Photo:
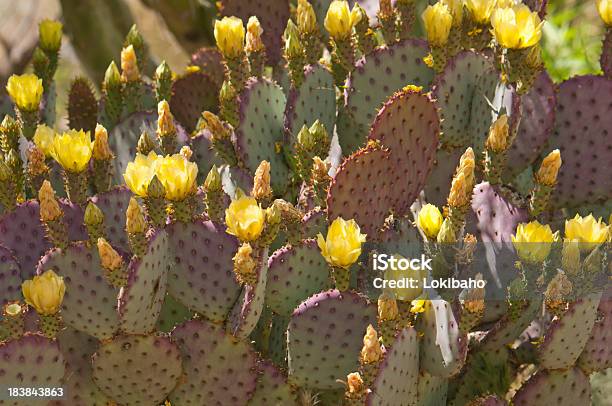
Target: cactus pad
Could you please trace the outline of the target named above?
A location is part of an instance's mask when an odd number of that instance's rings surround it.
[[[263,360],[258,363],[258,369],[259,375],[257,383],[257,387],[254,395],[250,400],[248,404],[250,406],[279,405],[294,406],[298,405],[294,391],[287,383],[287,378],[273,363],[267,360]]]
[[[191,56],[191,64],[200,67],[202,71],[206,73],[219,89],[224,81],[224,68],[222,55],[216,47],[202,47],[195,51]]]
[[[336,106],[335,107],[336,100],[334,82],[333,76],[326,67],[318,64],[305,67],[305,76],[302,85],[298,88],[291,88],[287,98],[287,104],[285,110],[284,123],[291,145],[296,141],[298,133],[304,124],[309,127],[318,119],[325,127],[330,137],[333,133],[334,129]]]
[[[578,368],[572,368],[567,370],[542,370],[538,372],[527,381],[519,390],[513,398],[513,405],[520,406],[553,405],[559,405],[586,406],[590,405],[591,389],[588,377]]]
[[[224,16],[236,16],[242,19],[245,25],[250,16],[257,16],[263,29],[262,38],[266,49],[267,65],[274,66],[279,62],[281,55],[280,51],[283,47],[282,36],[286,26],[286,22],[290,18],[289,1],[267,0],[255,0],[247,2],[240,0],[220,0],[220,13]]]
[[[283,139],[283,118],[286,100],[282,88],[266,79],[250,78],[239,97],[239,124],[235,132],[235,146],[238,157],[253,174],[261,162],[266,159],[271,164],[271,180],[272,186],[276,193],[281,193],[286,186],[289,170],[281,150]]]
[[[418,392],[418,406],[435,406],[447,404],[447,399],[448,381],[445,379],[433,376],[425,372],[421,372],[418,381],[417,394]]]
[[[215,112],[218,101],[218,94],[220,87],[206,74],[200,71],[188,73],[176,79],[172,85],[172,94],[170,100],[170,109],[176,120],[190,133],[194,130],[203,110]]]
[[[127,234],[125,230],[126,224],[126,213],[130,198],[132,195],[130,191],[127,187],[116,187],[111,190],[106,192],[97,194],[91,198],[92,202],[97,205],[104,215],[105,237],[112,245],[120,248],[126,252],[130,251]]]
[[[95,382],[101,390],[117,402],[121,404],[138,405],[149,405],[161,403],[173,389],[181,377],[182,371],[181,353],[175,344],[166,337],[132,335],[134,336],[119,336],[110,341],[104,342],[93,357],[93,377]]]
[[[318,207],[314,208],[305,214],[302,220],[302,227],[303,233],[302,235],[306,238],[315,238],[320,233],[324,233],[327,226],[327,217],[325,211]]]
[[[327,201],[328,218],[330,221],[340,216],[346,220],[353,219],[358,223],[363,232],[367,233],[369,240],[375,239],[378,231],[389,214],[393,203],[389,198],[393,185],[388,178],[387,171],[391,165],[389,152],[379,147],[369,146],[356,152],[344,160],[333,179],[328,192]]]
[[[417,393],[419,374],[419,343],[416,330],[412,327],[407,327],[398,333],[395,340],[392,348],[387,351],[379,367],[377,375],[371,387],[372,392],[368,394],[366,404],[370,406],[400,406],[408,404],[416,404],[417,400]]]
[[[515,93],[511,95],[515,104],[519,98],[522,111],[517,135],[508,152],[507,159],[508,164],[505,169],[512,175],[516,175],[535,161],[546,146],[554,128],[556,99],[555,86],[547,73],[543,72],[537,78],[532,88],[527,94],[520,96]],[[516,114],[510,117],[510,128],[515,126]]]
[[[268,284],[266,294],[266,304],[277,314],[289,316],[302,301],[314,294],[330,287],[329,274],[329,266],[321,254],[315,240],[304,240],[301,244],[282,247],[271,255],[268,264]]]
[[[482,349],[489,351],[495,350],[502,346],[512,343],[529,325],[541,309],[542,304],[541,299],[534,298],[526,307],[520,311],[519,317],[515,319],[505,316],[496,322],[487,334],[482,343]]]
[[[597,314],[597,310],[602,294],[600,292],[579,298],[575,301],[571,302],[568,308],[562,316],[553,320],[546,334],[545,339],[540,348],[539,364],[544,368],[549,369],[565,369],[574,365],[589,338],[594,325]]]
[[[47,387],[59,387],[65,372],[65,360],[59,348],[57,341],[48,339],[36,334],[28,334],[18,339],[0,342],[0,386],[4,387],[3,399],[6,394],[7,387],[26,387],[30,386]],[[27,404],[18,400],[2,401],[2,405],[22,405]],[[28,399],[27,405],[44,405],[49,401],[37,402]]]
[[[448,61],[443,72],[436,77],[432,86],[432,94],[441,110],[441,128],[442,134],[439,142],[446,147],[463,147],[472,146],[481,151],[492,120],[489,102],[493,100],[498,79],[498,74],[494,68],[492,60],[486,56],[469,51],[464,51]]]
[[[179,347],[183,356],[183,362],[184,378],[174,391],[170,394],[169,399],[173,404],[198,406],[203,404],[221,406],[239,406],[246,405],[256,388],[257,374],[256,355],[245,341],[240,341],[228,334],[219,326],[207,323],[201,320],[192,320],[176,328],[172,333],[172,337]]]
[[[588,203],[594,204],[612,198],[612,178],[606,168],[610,166],[612,161],[612,138],[609,133],[612,126],[612,115],[608,114],[608,109],[612,92],[612,81],[600,76],[579,76],[568,80],[559,85],[555,130],[550,142],[551,147],[560,149],[563,163],[558,174],[557,184],[550,201],[552,208],[575,207]]]
[[[167,294],[164,301],[157,323],[157,328],[159,331],[167,333],[172,331],[174,327],[184,322],[193,318],[194,313],[192,312],[171,295]]]
[[[345,378],[347,374],[356,370],[358,366],[358,353],[362,345],[362,339],[368,325],[376,323],[376,306],[368,302],[366,298],[354,292],[340,292],[336,290],[329,290],[312,296],[300,304],[293,313],[287,331],[289,376],[292,382],[312,388],[321,389],[337,389],[341,387],[335,380]]]
[[[388,99],[380,110],[373,123],[369,135],[369,139],[380,141],[390,152],[390,166],[387,174],[392,185],[387,199],[391,200],[395,211],[400,216],[409,212],[409,208],[425,185],[425,181],[432,168],[438,143],[438,135],[440,131],[440,124],[435,104],[427,95],[409,90],[401,90]]]
[[[240,339],[244,339],[248,337],[255,328],[264,310],[264,302],[266,295],[266,288],[268,277],[268,268],[267,264],[268,260],[268,251],[267,248],[260,250],[256,271],[257,273],[257,282],[255,286],[244,285],[241,296],[235,304],[228,321],[228,330],[236,337]]]
[[[446,205],[449,192],[453,176],[458,165],[461,156],[464,151],[458,148],[449,151],[441,149],[437,151],[435,161],[426,182],[424,189],[426,201],[439,207]]]
[[[68,96],[68,125],[71,129],[88,131],[92,134],[96,127],[98,110],[98,103],[93,92],[92,87],[89,81],[82,77],[75,78],[71,85]]]
[[[190,140],[190,145],[193,152],[192,161],[198,165],[198,183],[203,183],[213,164],[217,165],[217,167],[221,166],[223,162],[216,154],[212,148],[211,135],[210,131],[205,129],[194,135]]]
[[[11,253],[7,248],[0,246],[0,306],[9,301],[17,300],[21,298],[21,286],[22,282],[21,273],[19,265]]]
[[[106,339],[112,337],[119,327],[119,318],[116,307],[116,301],[118,290],[109,285],[103,276],[104,272],[101,266],[97,249],[88,248],[84,242],[72,244],[64,250],[52,249],[39,262],[36,273],[40,274],[52,268],[58,275],[63,276],[66,287],[66,291],[61,310],[63,319],[66,324],[100,339]]]
[[[156,322],[160,313],[165,296],[170,262],[169,242],[167,233],[162,230],[151,236],[146,253],[142,258],[134,258],[128,267],[128,281],[126,286],[122,288],[118,298],[118,309],[120,316],[120,327],[123,332],[131,334],[144,334],[149,333],[155,329]]]
[[[226,234],[224,230],[210,222],[197,221],[189,224],[178,222],[172,224],[167,227],[170,242],[171,260],[171,268],[168,280],[168,292],[176,298],[184,305],[201,314],[209,320],[223,322],[240,294],[240,285],[236,282],[233,270],[233,257],[238,248],[238,242],[234,237]]]
[[[599,304],[597,317],[590,336],[577,363],[584,372],[600,371],[608,368],[612,368],[612,348],[609,344],[612,337],[612,298],[611,293],[612,291],[608,290],[603,295]]]

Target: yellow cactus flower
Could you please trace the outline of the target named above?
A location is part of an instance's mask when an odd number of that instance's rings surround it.
[[[328,229],[326,239],[320,232],[317,237],[317,242],[323,256],[330,265],[341,268],[347,268],[357,261],[361,253],[361,246],[366,240],[366,234],[361,234],[359,226],[353,219],[347,221],[338,216],[332,223]]]
[[[231,202],[225,213],[225,220],[228,233],[237,237],[243,241],[252,241],[257,239],[261,234],[264,228],[265,212],[259,205],[254,197],[243,196]]]
[[[474,22],[485,25],[489,23],[491,15],[497,4],[497,0],[466,0],[465,4]]]
[[[80,173],[86,169],[92,156],[93,148],[90,133],[82,130],[70,130],[60,135],[58,134],[54,137],[52,146],[51,155],[62,167],[64,170],[75,173]]]
[[[42,79],[39,79],[35,74],[25,74],[21,75],[13,75],[9,77],[6,87],[6,89],[11,99],[20,110],[31,112],[38,110],[43,93],[43,86]]]
[[[22,285],[22,292],[25,300],[30,306],[34,307],[37,312],[42,315],[52,315],[58,312],[63,300],[65,290],[65,286],[63,278],[59,276],[52,270],[48,270],[41,275],[35,277],[31,280],[24,281]]]
[[[156,173],[160,181],[163,185],[165,189],[165,198],[171,201],[179,201],[184,200],[189,195],[194,193],[196,189],[196,185],[198,169],[197,164],[188,160],[182,154],[176,154],[162,158],[160,162]]]
[[[324,22],[324,26],[331,36],[336,40],[343,40],[348,38],[352,34],[352,29],[360,20],[362,16],[355,7],[351,12],[348,2],[344,0],[334,0],[329,7]]]
[[[575,240],[578,241],[579,247],[582,252],[587,252],[592,250],[599,245],[607,240],[609,231],[609,227],[599,218],[597,221],[592,214],[590,214],[584,218],[577,214],[574,218],[565,222],[565,237],[571,241]]]
[[[537,182],[543,185],[552,186],[556,183],[557,178],[560,167],[562,163],[559,149],[555,149],[544,158],[540,167],[536,174],[536,178]]]
[[[155,175],[162,158],[152,151],[147,155],[139,154],[138,152],[133,162],[128,163],[126,170],[123,176],[126,184],[131,191],[136,195],[142,197],[146,197],[149,184]]]
[[[63,26],[61,22],[46,19],[41,21],[39,25],[39,39],[40,47],[44,50],[50,52],[57,52],[61,46],[62,32]]]
[[[604,22],[608,26],[612,26],[612,0],[596,0],[596,4],[599,14]]]
[[[544,261],[548,256],[551,250],[551,245],[556,238],[549,225],[542,225],[536,220],[529,223],[522,223],[518,225],[515,235],[510,236],[519,257],[523,260],[530,263],[539,263]]]
[[[428,5],[422,14],[424,25],[428,40],[431,45],[441,47],[445,45],[448,39],[453,21],[453,18],[448,6],[441,2],[439,2],[433,5]]]
[[[444,3],[448,8],[452,16],[452,26],[459,27],[463,20],[463,12],[464,0],[440,0],[440,2]]]
[[[225,17],[221,20],[216,20],[214,27],[214,35],[217,46],[226,58],[237,58],[243,51],[245,36],[245,29],[242,20],[234,16],[230,17]]]
[[[51,152],[53,144],[53,140],[55,136],[55,131],[49,127],[43,124],[39,124],[35,132],[33,140],[36,146],[43,152],[46,157],[52,157]]]
[[[313,6],[306,0],[298,0],[297,13],[297,24],[300,32],[305,33],[313,33],[317,29],[317,25],[316,16]]]
[[[491,24],[493,28],[492,32],[497,42],[502,46],[509,49],[521,49],[530,47],[536,45],[540,40],[542,33],[541,28],[543,24],[537,12],[532,12],[527,5],[520,4],[510,8],[498,8],[494,10],[491,16]]]
[[[411,313],[416,314],[425,312],[426,309],[428,304],[428,299],[426,298],[418,298],[411,301],[411,306],[412,304],[410,311]]]
[[[412,284],[402,288],[387,288],[386,291],[392,293],[395,298],[400,301],[409,302],[421,295],[423,288],[423,280],[427,275],[427,271],[422,269],[416,269],[410,266],[405,269],[401,263],[402,262],[410,263],[405,258],[398,254],[393,254],[392,257],[393,261],[388,261],[389,267],[384,274],[384,279],[388,281],[400,281],[406,278],[414,281]]]
[[[435,205],[431,204],[425,204],[421,209],[418,214],[417,219],[417,224],[419,228],[423,231],[428,238],[435,239],[439,232],[442,225],[443,219],[442,215],[440,211]]]

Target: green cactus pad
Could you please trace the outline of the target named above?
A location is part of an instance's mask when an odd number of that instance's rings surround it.
[[[537,406],[541,405],[578,406],[590,406],[591,389],[588,377],[578,368],[572,368],[567,370],[542,370],[538,372],[527,381],[519,390],[513,398],[512,404],[518,406]]]
[[[165,296],[169,269],[171,261],[168,236],[164,230],[160,230],[150,237],[149,244],[145,255],[141,258],[133,258],[128,267],[128,281],[126,286],[122,288],[118,300],[118,309],[120,316],[120,331],[130,334],[146,334],[154,331],[156,323],[160,313]]]
[[[71,328],[66,328],[59,333],[57,337],[60,349],[66,361],[66,372],[62,384],[66,395],[64,399],[51,402],[48,406],[107,406],[112,400],[103,394],[93,381],[91,359],[93,355],[98,349],[100,344],[97,339],[87,334]]]
[[[250,16],[257,16],[263,29],[262,38],[266,49],[267,65],[274,66],[278,63],[281,57],[281,51],[283,48],[282,36],[286,26],[286,22],[290,17],[289,2],[285,0],[281,1],[275,0],[255,0],[247,2],[240,0],[220,0],[220,13],[224,16],[235,16],[241,18],[245,26]]]
[[[217,108],[219,91],[220,87],[206,74],[201,72],[192,72],[184,75],[176,79],[172,85],[172,95],[170,99],[170,109],[176,120],[190,133],[195,129],[202,112],[207,111],[216,112]]]
[[[272,317],[272,321],[268,343],[268,351],[267,355],[275,364],[283,367],[287,367],[287,329],[290,319],[289,317],[283,316],[275,315]]]
[[[333,134],[336,114],[336,101],[334,81],[332,74],[327,68],[321,65],[308,65],[304,71],[305,76],[302,85],[298,88],[291,88],[287,97],[287,104],[285,109],[284,124],[289,140],[290,146],[296,142],[298,133],[304,124],[309,127],[318,119],[325,127],[330,137]]]
[[[193,318],[195,314],[187,308],[171,295],[166,294],[157,323],[157,328],[159,331],[167,333],[172,331],[174,327]]]
[[[515,93],[511,96],[513,104],[520,103],[522,111],[517,136],[511,145],[507,155],[507,162],[512,164],[507,165],[505,169],[509,176],[515,176],[536,160],[546,145],[553,130],[555,119],[556,91],[555,86],[547,73],[542,72],[537,78],[531,89],[527,94],[520,96]],[[510,127],[516,127],[516,115],[510,117]]]
[[[184,376],[177,388],[168,397],[172,404],[190,406],[208,405],[229,406],[241,406],[246,405],[256,389],[257,379],[257,357],[251,348],[245,341],[241,341],[226,333],[222,327],[199,320],[192,320],[176,328],[172,333],[172,337],[179,347],[183,356],[183,364]]]
[[[376,239],[378,231],[382,226],[390,211],[393,203],[388,197],[393,186],[388,177],[387,171],[391,167],[390,154],[387,150],[374,146],[369,146],[356,152],[345,160],[341,165],[335,175],[328,191],[327,200],[328,218],[330,222],[337,217],[341,217],[346,220],[355,219],[364,233],[367,233],[369,240]]]
[[[550,200],[552,208],[576,207],[589,203],[594,204],[612,198],[612,178],[605,168],[609,167],[612,153],[612,139],[609,135],[612,124],[612,118],[608,109],[612,92],[612,81],[603,77],[586,75],[575,77],[564,82],[559,87],[557,98],[557,113],[555,123],[555,131],[550,141],[550,149],[559,148],[563,162],[558,175],[556,187]]]
[[[387,176],[392,185],[386,198],[391,200],[396,214],[403,215],[409,212],[409,208],[425,185],[425,181],[430,172],[434,162],[440,129],[440,123],[435,105],[428,95],[410,90],[403,90],[396,93],[386,101],[373,122],[368,139],[380,141],[389,151],[390,166],[387,172]]]
[[[420,351],[420,366],[423,371],[435,376],[447,378],[457,374],[464,364],[467,353],[467,336],[461,334],[450,305],[445,300],[432,300],[427,303],[425,312],[420,314],[416,326],[418,331],[423,334]]]
[[[224,321],[231,310],[240,293],[240,286],[235,279],[233,268],[233,257],[238,248],[238,242],[234,237],[227,234],[222,226],[218,226],[209,221],[199,221],[191,223],[176,222],[167,227],[170,242],[171,260],[171,268],[168,280],[168,292],[184,305],[201,314],[209,320],[220,322]]]
[[[418,379],[418,385],[417,389],[418,399],[417,406],[435,406],[447,404],[447,396],[448,382],[446,379],[433,376],[425,372],[421,372]]]
[[[582,297],[571,303],[568,308],[562,316],[553,320],[539,349],[540,353],[539,359],[539,363],[543,368],[550,369],[565,369],[573,366],[582,352],[591,334],[597,315],[597,310],[602,296],[601,292]]]
[[[442,134],[440,138],[441,144],[446,147],[463,147],[474,146],[478,151],[482,149],[492,120],[489,102],[493,100],[498,79],[498,74],[494,67],[491,58],[469,51],[464,51],[448,61],[444,71],[436,77],[432,86],[432,96],[436,99],[440,109],[442,122],[441,127]]]
[[[222,55],[216,47],[203,47],[196,50],[191,56],[191,64],[200,67],[202,71],[206,73],[219,89],[224,81],[224,68]]]
[[[422,61],[428,52],[425,41],[411,39],[396,43],[389,47],[380,47],[365,57],[357,61],[355,69],[348,78],[345,93],[345,110],[342,114],[343,118],[338,120],[338,131],[339,141],[344,154],[348,155],[365,144],[368,129],[383,102],[396,91],[409,84],[428,88],[433,78],[434,72]]]
[[[591,334],[577,363],[582,370],[588,373],[595,371],[601,371],[612,367],[612,348],[609,344],[612,337],[612,290],[608,290],[603,295],[599,304],[597,315]]]
[[[366,405],[371,406],[399,406],[417,403],[417,394],[419,374],[419,343],[417,331],[412,327],[408,327],[399,332],[395,340],[392,348],[388,350],[380,364],[377,375],[370,389],[372,392],[367,395]]]
[[[126,186],[116,187],[106,192],[97,194],[91,198],[91,201],[98,206],[104,215],[105,237],[113,246],[118,247],[127,252],[131,251],[128,241],[127,234],[125,230],[126,224],[126,213],[130,198],[132,195],[130,190]]]
[[[92,358],[93,378],[98,387],[106,394],[120,404],[139,405],[152,405],[161,403],[175,387],[181,378],[183,371],[180,351],[170,338],[166,337],[133,335],[129,336],[118,336],[112,340],[104,342]]]
[[[224,162],[220,159],[212,148],[211,135],[210,131],[205,129],[194,135],[190,140],[190,144],[193,154],[192,161],[198,165],[198,183],[203,183],[213,164],[220,167]]]
[[[300,405],[297,401],[295,391],[288,385],[286,376],[271,362],[267,360],[263,360],[258,363],[258,369],[259,375],[257,383],[257,387],[255,393],[248,403],[248,406],[266,406],[271,405],[296,406]]]
[[[14,113],[13,105],[8,95],[0,95],[0,118],[1,118],[0,122],[3,120],[6,115],[13,115]]]
[[[237,156],[245,165],[248,170],[254,173],[261,161],[266,160],[271,164],[271,183],[274,190],[277,194],[283,192],[288,181],[289,169],[280,150],[283,142],[283,118],[286,100],[282,90],[278,85],[266,79],[250,78],[239,97],[239,124],[235,132],[235,145]]]
[[[39,262],[36,273],[40,274],[52,268],[56,273],[64,278],[66,289],[61,311],[62,317],[66,324],[76,329],[87,333],[99,339],[107,339],[111,337],[117,332],[119,325],[119,317],[117,311],[117,300],[118,290],[109,285],[103,276],[104,272],[101,266],[97,248],[89,249],[84,241],[70,245],[65,250],[55,249],[50,250]]]
[[[325,211],[319,207],[314,208],[305,214],[302,220],[303,234],[304,238],[316,238],[319,233],[324,233],[327,226],[327,216]]]
[[[89,131],[92,136],[97,123],[98,103],[93,92],[91,83],[86,78],[78,77],[71,84],[68,96],[68,125],[70,129]]]
[[[525,309],[521,310],[518,318],[512,319],[507,315],[497,321],[487,334],[482,343],[482,350],[493,351],[502,346],[512,343],[529,325],[536,316],[542,305],[541,298],[534,298]]]
[[[315,240],[304,240],[300,245],[289,245],[281,248],[273,253],[269,258],[268,284],[266,292],[266,304],[277,314],[289,316],[301,302],[316,293],[330,288],[329,274],[330,270],[329,266],[321,254]]]
[[[345,378],[348,373],[356,371],[358,366],[358,354],[362,346],[362,339],[368,325],[376,323],[376,306],[368,302],[365,297],[353,292],[340,292],[336,290],[329,290],[312,296],[300,304],[292,314],[287,333],[288,351],[288,369],[291,382],[314,389],[338,389],[342,387],[336,380]]]
[[[255,328],[264,310],[264,301],[266,297],[266,288],[268,277],[268,248],[260,250],[256,271],[257,273],[257,282],[255,286],[251,286],[245,285],[239,299],[235,304],[228,319],[227,328],[233,335],[239,339],[246,339]]]
[[[8,301],[19,300],[21,297],[21,287],[22,281],[20,268],[18,263],[11,253],[7,248],[0,246],[0,307]]]
[[[59,348],[57,341],[48,339],[36,334],[28,334],[18,339],[0,342],[0,385],[5,392],[1,404],[18,406],[29,405],[46,405],[50,400],[38,401],[33,398],[16,398],[12,399],[5,397],[7,388],[14,387],[61,387],[61,382],[65,372],[65,360]]]
[[[424,189],[426,201],[439,207],[446,205],[449,192],[453,176],[458,165],[461,156],[464,150],[456,148],[449,151],[441,149],[437,152],[434,164],[427,178]]]

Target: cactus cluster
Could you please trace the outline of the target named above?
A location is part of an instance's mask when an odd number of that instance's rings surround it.
[[[416,0],[366,2],[289,0],[221,0],[214,31],[217,47],[197,50],[183,74],[174,73],[164,61],[151,72],[143,38],[134,26],[127,35],[120,61],[109,62],[98,99],[88,79],[75,77],[68,94],[68,129],[55,124],[55,72],[60,54],[62,24],[43,20],[33,62],[34,73],[12,76],[0,101],[0,387],[63,387],[62,399],[0,399],[0,405],[253,405],[590,405],[590,375],[612,367],[611,324],[612,182],[607,170],[612,162],[611,2],[596,1],[607,31],[601,58],[603,73],[553,83],[542,66],[539,44],[546,3],[491,0],[440,0],[422,13],[425,38],[418,37]],[[485,287],[380,287],[373,281],[406,278],[486,281]],[[431,261],[429,270],[391,266],[381,271],[375,266],[382,253],[400,262],[422,257]]]

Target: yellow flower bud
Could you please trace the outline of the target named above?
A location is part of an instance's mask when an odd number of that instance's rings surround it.
[[[599,14],[604,22],[608,26],[612,26],[612,0],[596,0],[596,4]]]
[[[442,225],[443,219],[442,215],[440,211],[435,205],[431,204],[427,204],[422,207],[418,214],[417,219],[417,224],[427,237],[431,239],[435,239]]]
[[[260,164],[256,170],[254,177],[254,185],[251,194],[255,199],[260,200],[264,199],[271,198],[273,193],[270,184],[270,163],[264,160]]]
[[[574,218],[565,222],[565,235],[566,239],[578,241],[580,250],[583,252],[589,252],[607,240],[609,231],[609,226],[602,222],[602,219],[595,220],[592,214],[590,214],[584,218],[577,214]]]
[[[414,314],[423,313],[426,309],[428,305],[428,299],[424,298],[418,298],[411,301],[411,307],[410,312]]]
[[[261,37],[263,30],[259,21],[256,16],[251,16],[247,23],[246,44],[246,48],[247,52],[255,52],[260,51],[264,49],[264,45]]]
[[[385,293],[384,293],[379,296],[377,304],[378,306],[378,318],[383,321],[393,320],[397,318],[399,313],[399,310],[396,299]]]
[[[246,196],[242,196],[232,202],[225,212],[225,220],[228,233],[237,237],[243,241],[255,241],[260,235],[263,230],[265,221],[265,211],[260,207],[255,198]]]
[[[141,233],[145,232],[146,228],[144,216],[141,208],[135,198],[131,196],[126,213],[126,229],[128,233],[132,234]]]
[[[46,19],[40,22],[39,27],[39,41],[40,47],[44,50],[48,52],[57,52],[61,46],[62,32],[63,25],[60,22]]]
[[[310,3],[306,0],[298,0],[297,13],[297,24],[300,32],[302,33],[309,34],[315,32],[317,28],[317,24],[316,15],[314,9]]]
[[[165,100],[163,100],[158,103],[158,133],[161,137],[168,135],[176,135],[176,129],[172,113],[170,112],[170,108],[169,103]]]
[[[408,285],[404,288],[388,288],[387,292],[392,293],[396,299],[404,302],[408,302],[418,297],[423,292],[423,279],[427,276],[427,272],[422,269],[409,266],[409,260],[398,254],[394,254],[391,256],[392,261],[388,261],[389,266],[384,275],[384,280],[392,280],[399,281],[405,278],[409,278],[415,281],[415,287],[411,287]]]
[[[92,155],[97,160],[110,160],[114,158],[114,156],[110,148],[108,141],[108,134],[106,129],[101,125],[97,123],[94,134],[94,139]]]
[[[431,45],[441,47],[445,45],[448,39],[453,20],[452,15],[447,5],[441,2],[439,2],[433,5],[428,5],[422,14],[422,18],[424,23],[424,27],[427,34],[427,39]]]
[[[452,16],[452,26],[460,27],[463,20],[463,10],[464,0],[439,0],[447,6]]]
[[[473,19],[476,23],[484,25],[488,25],[492,13],[496,6],[497,0],[466,0],[465,5]]]
[[[105,89],[108,90],[112,88],[116,88],[120,86],[121,82],[121,76],[117,67],[114,61],[112,61],[105,72],[104,80],[103,84]]]
[[[22,285],[22,292],[26,303],[35,308],[36,312],[42,315],[52,315],[57,313],[62,303],[65,292],[65,286],[63,278],[59,276],[52,270],[48,270],[41,275],[35,277],[31,280],[24,281]]]
[[[91,140],[90,133],[82,131],[70,130],[60,135],[59,134],[54,137],[51,152],[51,156],[61,165],[64,170],[75,173],[83,172],[87,167],[92,156],[93,148],[93,144]]]
[[[89,202],[86,207],[84,218],[84,223],[87,225],[101,225],[104,221],[104,215],[100,208],[92,202]]]
[[[133,45],[129,45],[128,47],[122,49],[121,54],[121,70],[122,68],[121,79],[125,82],[132,82],[140,80],[140,74],[139,69],[137,63],[137,57]]]
[[[332,223],[328,229],[326,239],[320,232],[317,237],[317,242],[323,256],[329,264],[335,267],[346,268],[350,267],[354,263],[355,263],[361,254],[361,246],[366,240],[366,234],[361,234],[359,226],[353,219],[347,221],[338,216]]]
[[[123,259],[113,247],[103,238],[99,238],[97,241],[97,247],[102,267],[107,270],[112,271],[119,269],[123,267],[124,263]]]
[[[214,35],[217,46],[225,57],[230,59],[235,58],[242,54],[244,46],[245,32],[244,26],[242,20],[233,16],[231,17],[225,17],[221,20],[216,20],[214,27]]]
[[[551,246],[557,237],[552,231],[549,225],[542,225],[536,220],[529,223],[522,223],[518,225],[515,235],[510,236],[519,258],[527,262],[536,264],[543,262],[548,256],[551,250]]]
[[[44,153],[46,157],[51,157],[51,153],[53,142],[55,135],[55,131],[44,124],[39,124],[35,132],[33,140],[36,146]]]
[[[207,192],[214,191],[220,191],[222,188],[222,181],[217,166],[213,165],[208,174],[204,182],[204,187]]]
[[[357,394],[363,391],[363,388],[364,384],[363,380],[358,372],[354,372],[347,375],[347,384],[348,392],[352,394]]]
[[[567,274],[572,275],[576,275],[580,269],[581,259],[580,248],[578,240],[570,240],[566,238],[564,241],[562,249],[562,263],[563,269]]]
[[[357,12],[351,12],[348,2],[344,0],[334,0],[329,7],[324,22],[324,26],[331,36],[336,40],[344,40],[350,36],[354,25],[358,23],[361,17],[361,13]]]
[[[363,339],[363,346],[360,354],[361,356],[361,360],[365,363],[373,363],[377,362],[381,359],[382,355],[382,349],[379,341],[378,336],[376,331],[370,323],[367,328],[366,333]]]
[[[492,124],[490,128],[488,137],[486,141],[486,147],[494,152],[499,153],[505,151],[508,147],[509,128],[508,123],[508,116],[505,114],[498,117],[496,121]]]
[[[38,196],[40,204],[40,217],[43,222],[47,222],[56,220],[62,216],[62,212],[60,208],[53,189],[49,181],[45,180],[42,185],[39,191]]]
[[[491,24],[493,28],[492,32],[498,44],[509,49],[521,49],[530,47],[538,43],[542,35],[541,28],[543,24],[537,12],[532,12],[527,5],[521,4],[506,8],[498,8],[494,10],[491,16]]]
[[[545,157],[536,175],[537,182],[543,185],[552,186],[556,183],[558,173],[562,162],[559,149],[555,149]]]
[[[11,99],[19,109],[30,112],[37,111],[43,94],[43,88],[42,79],[39,79],[35,74],[25,74],[21,75],[13,75],[9,77],[6,87],[6,89]]]
[[[454,244],[457,240],[455,232],[453,229],[450,219],[446,218],[443,222],[437,235],[436,240],[438,243],[445,244]]]
[[[196,183],[197,179],[198,168],[196,163],[188,161],[185,157],[180,154],[176,154],[162,158],[158,167],[156,173],[165,189],[165,198],[171,201],[180,201],[184,199],[195,192],[197,187]]]
[[[142,197],[146,197],[149,184],[156,173],[158,167],[163,157],[158,156],[153,150],[147,156],[137,153],[134,161],[129,163],[123,176],[126,184],[131,191],[136,195]]]

